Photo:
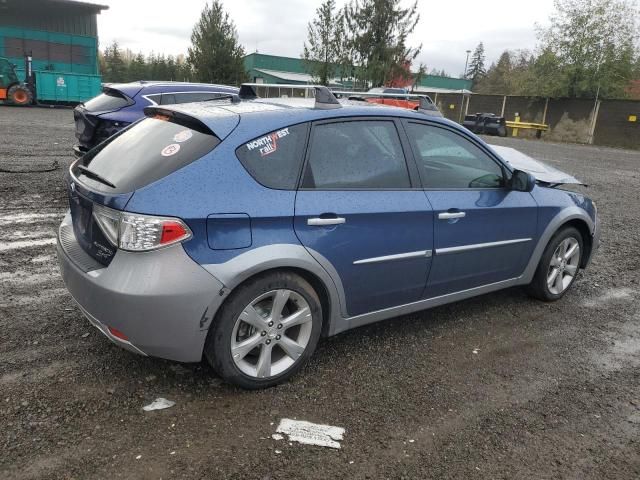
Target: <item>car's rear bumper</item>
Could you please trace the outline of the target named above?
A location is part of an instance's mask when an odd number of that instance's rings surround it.
[[[208,327],[223,298],[219,294],[224,285],[189,257],[180,244],[152,252],[135,253],[119,250],[108,267],[100,266],[90,259],[82,249],[69,238],[71,225],[70,215],[66,215],[60,227],[57,248],[61,274],[69,291],[91,323],[102,331],[113,342],[133,352],[184,362],[197,362],[201,359]],[[127,339],[123,340],[112,333],[109,327],[123,333]]]

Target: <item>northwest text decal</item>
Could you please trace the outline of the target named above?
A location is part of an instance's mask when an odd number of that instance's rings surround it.
[[[277,150],[277,145],[279,140],[289,135],[288,127],[277,131],[265,136],[252,141],[246,144],[249,151],[251,151],[255,149],[259,149],[260,154],[263,156],[269,155]]]

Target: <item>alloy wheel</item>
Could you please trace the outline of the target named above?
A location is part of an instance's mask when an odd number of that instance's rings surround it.
[[[310,340],[313,326],[311,308],[302,295],[290,289],[278,289],[261,294],[247,305],[236,320],[231,337],[231,354],[234,362],[239,370],[250,377],[264,379],[279,375],[294,365],[303,354]]]
[[[567,289],[573,280],[578,271],[580,259],[580,246],[578,240],[573,237],[567,237],[557,247],[552,256],[547,274],[547,286],[550,292],[555,295],[559,295]]]

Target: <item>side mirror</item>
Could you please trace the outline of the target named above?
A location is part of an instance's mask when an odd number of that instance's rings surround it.
[[[530,192],[532,191],[535,185],[536,181],[535,177],[531,174],[520,170],[514,170],[510,182],[510,188],[515,191]]]

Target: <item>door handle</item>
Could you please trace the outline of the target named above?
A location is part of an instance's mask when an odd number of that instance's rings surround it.
[[[320,217],[316,218],[309,218],[307,221],[307,225],[312,226],[326,226],[337,225],[346,223],[345,218],[341,217],[337,217],[323,218]]]
[[[438,214],[438,219],[444,220],[464,218],[466,216],[466,212],[443,212]]]

